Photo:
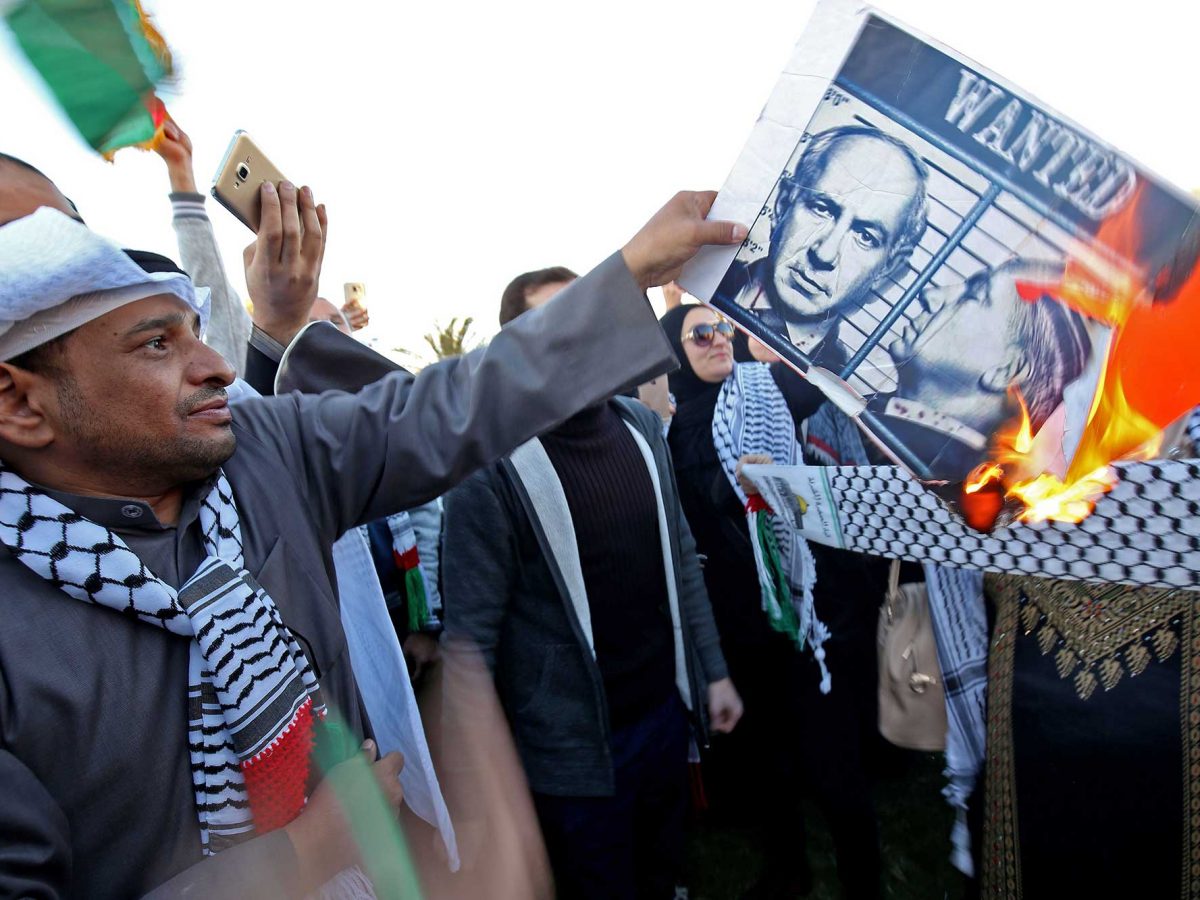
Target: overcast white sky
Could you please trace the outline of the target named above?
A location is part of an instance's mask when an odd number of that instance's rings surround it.
[[[233,131],[245,128],[289,178],[311,184],[332,218],[321,292],[340,303],[343,281],[365,281],[373,331],[384,346],[419,347],[423,333],[455,316],[475,316],[480,337],[494,331],[500,292],[515,273],[559,263],[583,272],[615,250],[677,189],[719,188],[814,6],[813,0],[743,0],[719,4],[694,0],[608,0],[590,5],[536,0],[413,4],[290,0],[143,0],[175,52],[181,80],[167,107],[194,139],[198,182],[205,191]],[[1195,76],[1200,4],[1147,0],[1119,5],[1037,0],[889,0],[881,8],[992,69],[1184,188],[1200,186]],[[123,150],[111,166],[98,160],[61,116],[4,34],[0,41],[0,149],[40,166],[77,202],[92,227],[125,244],[178,256],[169,222],[165,171],[157,157]],[[210,200],[210,210],[229,269],[241,291],[241,250],[251,234]]]

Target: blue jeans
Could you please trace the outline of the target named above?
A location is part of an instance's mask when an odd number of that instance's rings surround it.
[[[561,900],[670,900],[682,864],[687,796],[687,763],[688,729],[684,707],[674,691],[669,701],[634,723],[612,733],[611,746],[615,772],[615,793],[609,797],[562,797],[534,793],[534,800]]]

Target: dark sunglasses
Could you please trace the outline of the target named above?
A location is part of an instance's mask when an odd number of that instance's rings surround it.
[[[693,341],[697,347],[703,348],[709,346],[718,334],[722,336],[728,341],[732,341],[735,334],[735,328],[731,323],[725,320],[721,320],[716,323],[703,323],[695,326],[683,337],[684,341]]]

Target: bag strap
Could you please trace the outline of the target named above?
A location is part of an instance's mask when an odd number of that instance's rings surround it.
[[[889,576],[888,595],[889,599],[893,597],[898,593],[899,587],[899,580],[901,565],[900,559],[893,559],[890,567]]]

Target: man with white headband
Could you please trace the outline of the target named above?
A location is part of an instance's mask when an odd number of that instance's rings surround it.
[[[233,377],[227,362],[200,341],[207,298],[166,260],[124,252],[59,212],[43,209],[0,228],[0,539],[6,609],[0,647],[0,895],[171,896],[299,896],[346,875],[360,862],[337,799],[310,757],[314,740],[336,764],[369,733],[339,624],[329,545],[348,528],[439,495],[472,471],[591,403],[666,370],[674,362],[643,291],[670,279],[702,243],[736,243],[744,228],[704,220],[713,194],[679,194],[624,247],[544,309],[523,318],[481,351],[428,368],[416,378],[398,372],[358,393],[246,400],[231,412],[224,392]],[[310,200],[295,206],[273,252],[286,256],[322,227]],[[384,759],[374,767],[391,806],[399,804],[398,759]],[[263,190],[264,207],[280,202],[274,190]]]

